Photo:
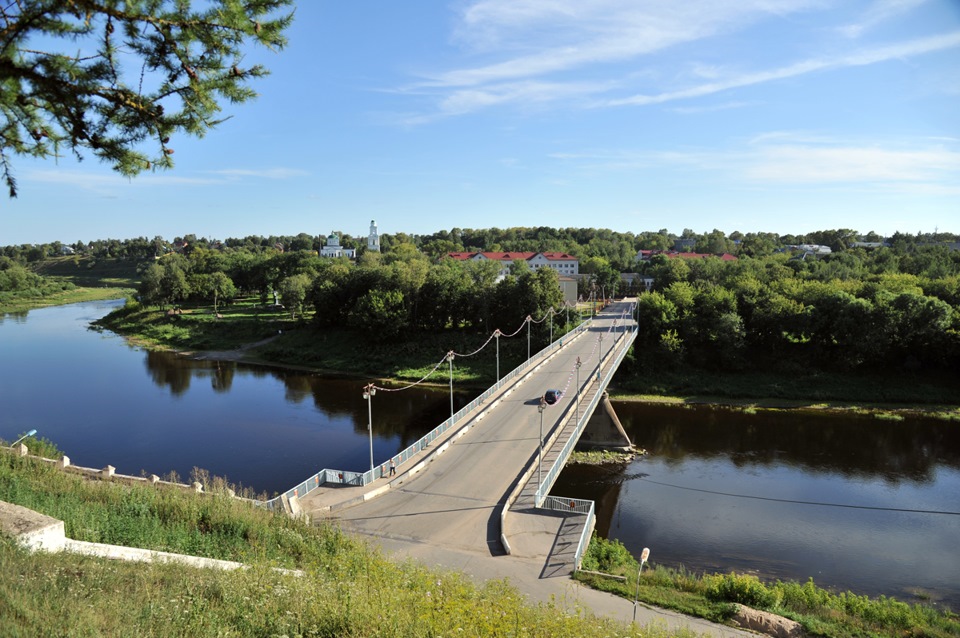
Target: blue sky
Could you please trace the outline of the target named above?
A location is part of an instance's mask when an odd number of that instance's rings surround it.
[[[960,0],[426,0],[415,2],[301,0],[287,49],[278,54],[252,49],[243,63],[264,62],[273,74],[256,84],[258,100],[226,111],[234,117],[201,140],[174,137],[176,169],[127,180],[91,158],[82,163],[15,159],[20,198],[0,201],[0,245],[193,234],[216,238],[340,231],[365,236],[371,218],[384,233],[426,234],[447,229],[521,226],[594,227],[633,232],[648,230],[800,233],[837,227],[881,233],[960,230]]]

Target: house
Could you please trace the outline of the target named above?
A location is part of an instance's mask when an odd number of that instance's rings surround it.
[[[453,259],[463,261],[470,260],[477,261],[490,260],[499,262],[500,268],[498,277],[502,278],[509,274],[511,265],[516,261],[525,261],[533,271],[543,268],[553,268],[560,276],[574,277],[579,274],[579,259],[566,253],[558,252],[532,252],[517,251],[513,252],[452,252],[447,255]]]

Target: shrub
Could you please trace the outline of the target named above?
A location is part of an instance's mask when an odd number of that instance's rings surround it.
[[[705,593],[708,599],[720,602],[732,602],[758,608],[769,609],[779,606],[782,600],[782,595],[778,589],[767,588],[757,577],[750,575],[732,573],[706,577],[706,588]]]
[[[594,535],[582,560],[582,566],[584,570],[616,574],[631,572],[636,572],[640,565],[636,560],[619,540],[608,540]]]

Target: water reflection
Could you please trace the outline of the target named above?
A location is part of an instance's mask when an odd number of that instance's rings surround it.
[[[10,321],[12,323],[25,323],[29,312],[29,310],[20,310],[16,311],[0,313],[0,326],[6,321]]]
[[[650,546],[656,563],[698,571],[747,571],[766,577],[804,581],[811,576],[818,584],[873,595],[892,595],[907,601],[920,595],[955,608],[960,607],[960,556],[954,546],[960,535],[960,430],[950,423],[920,419],[888,421],[866,416],[777,413],[747,414],[731,410],[616,403],[616,411],[634,442],[650,453],[622,468],[567,467],[553,493],[597,500],[597,534],[620,540],[635,554]]]
[[[284,401],[294,406],[308,401],[317,412],[330,420],[345,419],[352,422],[355,433],[366,435],[370,418],[362,393],[363,382],[359,381],[267,366],[255,366],[229,361],[193,360],[174,353],[146,351],[143,357],[152,382],[176,398],[189,393],[192,380],[209,380],[210,388],[217,393],[230,393],[238,375],[249,379],[270,380],[282,384]],[[371,406],[373,430],[376,437],[397,437],[405,448],[449,417],[449,391],[439,387],[424,386],[396,392],[387,384],[380,384],[388,388],[376,395]],[[453,399],[454,407],[457,411],[471,400],[475,393],[455,390]]]

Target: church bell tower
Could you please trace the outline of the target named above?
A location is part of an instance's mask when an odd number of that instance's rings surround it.
[[[380,252],[380,243],[376,220],[371,220],[369,234],[367,244],[367,250],[370,251]]]

